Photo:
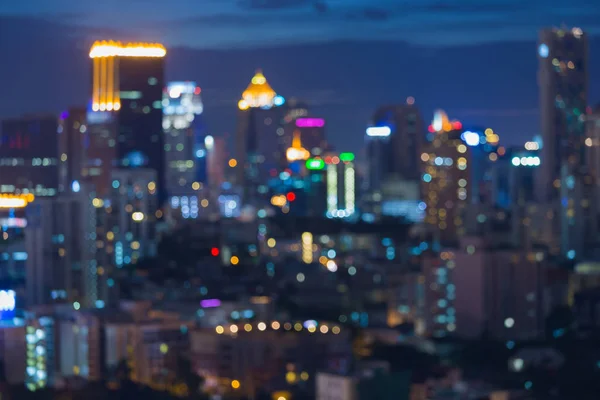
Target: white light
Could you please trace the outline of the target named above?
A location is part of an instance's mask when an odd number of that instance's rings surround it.
[[[6,291],[4,290],[0,290],[0,311],[4,312],[5,311],[14,311],[16,303],[15,300],[15,292],[11,290]]]
[[[538,52],[539,56],[543,58],[547,58],[549,54],[549,48],[545,43],[541,43],[538,48]]]
[[[390,128],[386,126],[382,127],[371,127],[367,128],[366,133],[368,136],[373,137],[385,137],[390,136],[391,132]]]
[[[468,146],[477,146],[480,142],[480,136],[477,132],[467,131],[462,134],[462,138]]]
[[[504,324],[506,328],[512,328],[514,326],[515,322],[513,318],[507,318],[506,320],[505,318]]]
[[[514,166],[518,166],[522,163],[521,162],[519,158],[520,157],[513,157],[512,159],[512,163]]]
[[[208,150],[212,149],[212,148],[214,145],[214,140],[213,136],[209,135],[207,136],[206,136],[204,140],[205,144],[205,146],[207,149]]]
[[[512,365],[513,369],[515,372],[519,372],[523,369],[524,365],[524,360],[520,358],[517,358],[513,360]]]

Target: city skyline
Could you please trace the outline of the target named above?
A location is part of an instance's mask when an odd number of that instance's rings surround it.
[[[335,147],[343,146],[359,154],[365,129],[377,104],[401,103],[409,96],[414,96],[426,122],[431,118],[435,109],[444,108],[448,113],[469,124],[489,126],[501,134],[503,143],[510,145],[522,143],[540,132],[537,93],[536,34],[527,41],[456,46],[443,48],[419,47],[400,42],[351,42],[311,44],[244,50],[240,49],[206,50],[178,47],[168,48],[166,80],[195,80],[202,88],[206,106],[205,115],[208,130],[217,137],[229,133],[228,142],[232,142],[237,100],[256,68],[262,67],[266,76],[285,98],[295,97],[308,102],[315,113],[328,120],[328,136]],[[93,40],[99,38],[120,39],[108,30],[83,28],[73,31],[53,22],[29,18],[1,17],[0,31],[14,34],[15,40],[9,43],[0,41],[0,49],[12,63],[1,67],[7,72],[0,75],[0,84],[15,96],[0,101],[0,117],[15,117],[29,112],[56,113],[72,106],[85,103],[89,95],[87,85],[89,67],[84,56]],[[593,72],[599,70],[600,58],[594,50],[600,42],[591,30],[590,42],[590,104],[595,105],[600,99],[600,83]],[[37,42],[47,44],[45,53],[20,54],[19,49],[30,48]],[[47,68],[30,74],[19,74],[23,70],[31,70],[43,61]],[[309,69],[316,59],[321,60],[322,68],[318,71]],[[445,65],[436,61],[456,58],[457,62]],[[494,61],[498,59],[511,60],[513,67]],[[387,60],[383,65],[371,62],[378,57]],[[27,94],[38,89],[34,98]],[[411,62],[407,62],[406,54],[410,55]],[[234,62],[241,57],[242,63]],[[357,59],[356,54],[365,54]]]

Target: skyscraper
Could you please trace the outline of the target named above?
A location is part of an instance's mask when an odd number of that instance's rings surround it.
[[[165,150],[167,182],[166,190],[170,196],[190,195],[193,190],[192,185],[199,180],[199,167],[206,155],[201,123],[197,120],[204,109],[200,97],[201,89],[193,82],[171,82],[166,87],[163,97],[163,127],[165,131]]]
[[[237,132],[236,137],[238,174],[237,172],[238,182],[244,189],[244,202],[253,203],[259,195],[266,193],[266,188],[259,188],[266,180],[272,170],[276,170],[281,166],[281,161],[285,155],[280,152],[284,149],[278,138],[278,128],[280,128],[285,114],[282,106],[285,102],[284,98],[276,94],[259,69],[254,76],[238,104],[239,111]]]
[[[101,134],[95,130],[90,132],[90,147],[98,146],[114,148],[114,160],[104,159],[92,160],[108,170],[107,164],[119,168],[149,168],[156,171],[160,203],[164,202],[166,194],[162,122],[162,108],[164,80],[164,64],[165,48],[159,44],[135,43],[124,44],[117,42],[95,42],[91,49],[89,55],[93,62],[92,112],[102,114],[91,119],[105,125],[112,127]],[[110,173],[104,170],[103,179],[109,181]]]
[[[431,141],[423,147],[423,152],[420,157],[423,164],[422,170],[422,193],[426,207],[425,223],[429,224],[440,241],[452,244],[464,230],[462,216],[462,212],[469,200],[469,178],[470,158],[467,146],[461,137],[462,129],[462,124],[457,121],[451,122],[443,111],[439,110],[435,113],[433,123],[429,128]]]
[[[423,145],[425,132],[422,118],[418,109],[414,104],[414,98],[409,97],[405,104],[379,107],[375,112],[372,118],[372,125],[375,127],[385,127],[389,128],[389,134],[385,135],[381,135],[378,137],[389,137],[390,150],[389,166],[383,179],[387,178],[394,175],[398,178],[409,180],[419,180],[420,151]],[[378,135],[369,135],[367,132],[367,140]]]
[[[541,125],[543,144],[541,158],[540,176],[538,192],[544,201],[555,199],[559,196],[561,169],[564,165],[568,169],[567,174],[580,173],[584,162],[585,114],[588,92],[588,46],[587,35],[579,28],[566,29],[553,28],[540,31],[538,48],[539,68],[538,77],[540,101]]]
[[[61,192],[70,191],[73,187],[77,188],[80,184],[82,177],[82,172],[84,165],[85,152],[84,151],[84,140],[87,127],[86,116],[87,112],[85,108],[72,108],[60,114],[58,132],[59,159],[60,157],[59,170],[59,188]]]

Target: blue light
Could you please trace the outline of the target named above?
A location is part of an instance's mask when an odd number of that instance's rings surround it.
[[[431,175],[426,173],[426,174],[423,175],[423,181],[428,183],[431,182],[432,178]]]
[[[273,102],[275,106],[280,106],[284,104],[285,103],[285,99],[282,96],[278,95],[274,97]]]
[[[120,185],[120,182],[117,180],[113,180],[112,185],[112,186],[114,189],[118,189]]]
[[[74,180],[71,185],[72,191],[76,193],[80,191],[80,185],[78,181],[76,180]]]
[[[547,58],[549,55],[549,48],[545,43],[541,43],[538,48],[538,52],[539,56],[543,58]]]
[[[512,350],[515,346],[515,342],[513,341],[507,341],[506,344],[507,349]]]
[[[96,300],[95,304],[97,309],[98,307],[99,309],[104,308],[105,304],[106,303],[102,300]]]
[[[570,258],[568,259],[573,260],[575,258],[576,254],[575,250],[572,250],[572,249],[567,252],[567,258]]]
[[[206,153],[204,149],[200,149],[196,151],[196,156],[197,158],[201,158],[205,157]]]
[[[478,133],[470,131],[466,131],[462,133],[461,137],[464,142],[469,146],[476,146],[480,144],[480,136]]]
[[[423,211],[427,208],[426,203],[422,202],[419,202],[418,207],[419,209]]]
[[[125,158],[124,163],[126,166],[135,167],[140,167],[146,164],[146,158],[142,152],[138,151],[134,151],[129,153],[128,153]]]

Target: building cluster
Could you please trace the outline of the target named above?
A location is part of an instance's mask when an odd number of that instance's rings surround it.
[[[259,69],[240,97],[233,147],[205,124],[200,86],[190,81],[164,82],[166,50],[161,44],[96,41],[89,51],[92,72],[90,102],[55,115],[33,115],[0,121],[0,348],[8,382],[25,384],[28,389],[77,386],[83,381],[110,381],[114,371],[125,364],[132,381],[176,394],[189,393],[180,380],[180,358],[189,360],[193,373],[204,376],[204,390],[212,394],[253,396],[265,390],[277,400],[290,400],[293,395],[314,395],[318,399],[362,399],[378,387],[387,387],[390,394],[404,381],[413,399],[435,399],[454,391],[496,399],[511,399],[509,391],[468,386],[459,371],[417,383],[361,356],[370,352],[356,340],[356,331],[380,342],[426,348],[439,338],[478,339],[484,337],[505,342],[510,350],[516,342],[539,339],[547,335],[547,318],[559,307],[571,308],[581,335],[594,335],[600,328],[600,242],[598,201],[600,184],[600,111],[588,105],[588,38],[580,28],[542,30],[538,42],[541,134],[525,137],[519,146],[505,146],[494,128],[451,119],[442,109],[426,125],[414,98],[377,108],[364,131],[364,147],[360,154],[336,148],[326,138],[327,120],[313,113],[305,102],[277,94]],[[515,357],[513,367],[528,361]],[[563,336],[563,327],[550,333]]]

